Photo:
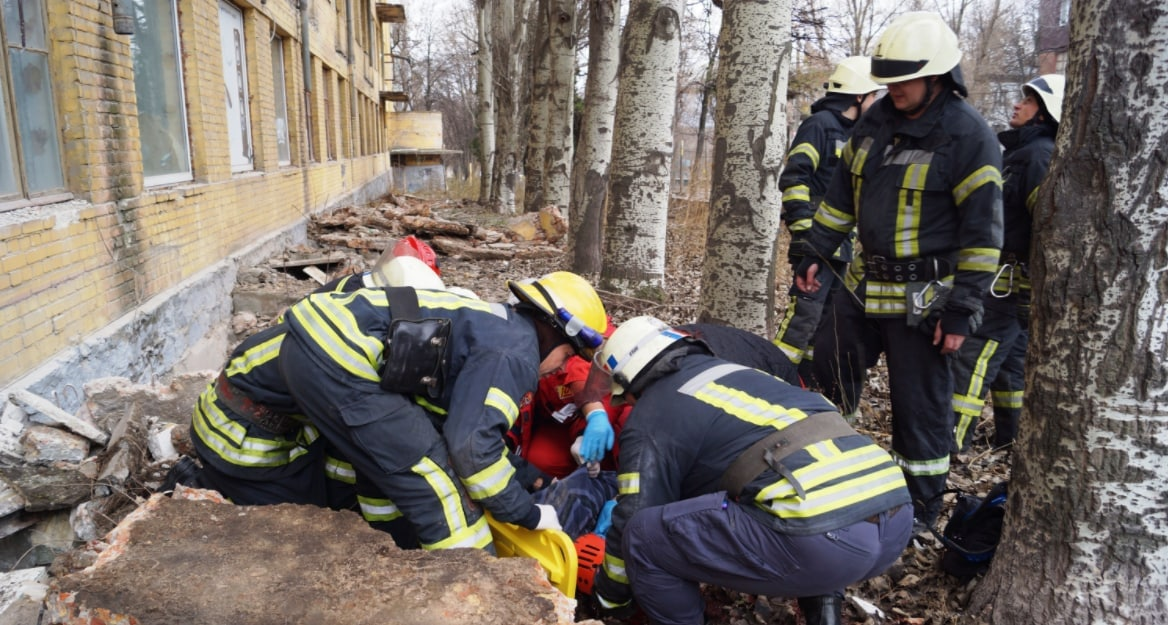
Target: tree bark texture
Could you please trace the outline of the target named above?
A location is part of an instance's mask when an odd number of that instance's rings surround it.
[[[600,282],[607,289],[652,300],[661,300],[663,296],[666,234],[673,146],[672,132],[680,48],[680,18],[683,8],[683,0],[632,0],[622,39],[609,193],[609,212],[605,228],[604,259]]]
[[[571,169],[573,150],[573,137],[575,60],[576,0],[549,0],[545,23],[549,38],[550,66],[547,103],[548,119],[546,141],[544,196],[544,204],[556,205],[567,217],[570,212]]]
[[[1033,215],[1035,231],[1031,265],[1034,298],[1024,411],[1013,459],[1014,466],[1005,531],[989,574],[978,588],[971,607],[994,624],[1071,623],[1160,624],[1168,613],[1168,505],[1168,263],[1168,119],[1164,114],[1164,94],[1168,79],[1168,9],[1155,1],[1103,0],[1073,4],[1067,96],[1054,157]]]
[[[516,196],[521,174],[523,146],[520,140],[521,96],[521,86],[518,82],[523,75],[525,53],[528,44],[527,31],[528,10],[531,0],[517,0],[513,2],[498,2],[493,11],[496,47],[494,51],[496,78],[495,84],[497,119],[496,147],[497,155],[492,184],[493,195],[491,203],[500,214],[514,214],[516,210]]]
[[[478,80],[477,88],[478,104],[480,184],[479,203],[487,205],[493,196],[491,184],[495,158],[495,123],[493,39],[492,3],[488,0],[476,0],[476,8],[478,47],[476,61]]]
[[[698,320],[728,324],[766,336],[773,335],[776,246],[780,223],[781,192],[777,184],[786,148],[786,99],[792,7],[790,1],[727,0],[724,5],[720,38],[712,186]]]
[[[530,64],[531,86],[530,91],[529,122],[526,127],[527,145],[524,167],[525,176],[524,187],[524,212],[535,212],[545,205],[546,144],[549,130],[549,82],[552,62],[546,16],[549,0],[534,0],[534,18],[531,24],[531,45]]]
[[[618,82],[620,34],[619,21],[620,0],[590,0],[589,22],[589,57],[579,144],[575,153],[572,174],[572,209],[569,214],[570,233],[569,242],[573,260],[573,270],[582,274],[597,274],[601,269],[602,231],[612,149],[613,129]]]

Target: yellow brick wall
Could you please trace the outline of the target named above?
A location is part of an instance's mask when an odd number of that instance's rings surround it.
[[[336,3],[313,1],[309,36],[316,81],[326,66],[332,71],[332,120],[323,120],[322,90],[316,85],[306,98],[317,103],[313,120],[318,162],[308,162],[301,40],[301,15],[293,1],[279,0],[236,2],[244,13],[256,171],[233,174],[230,169],[217,0],[178,0],[193,181],[165,187],[144,187],[130,37],[113,33],[109,0],[48,0],[54,91],[62,136],[63,159],[71,201],[0,212],[0,387],[5,386],[158,295],[269,234],[291,227],[309,214],[340,202],[365,184],[389,175],[389,155],[377,152],[361,158],[355,140],[363,123],[384,143],[379,98],[379,54],[368,55],[354,42],[352,67],[347,59],[347,31],[337,46]],[[292,166],[279,167],[276,149],[270,37],[274,33],[285,38],[285,73]],[[325,123],[331,125],[338,159],[329,161],[323,147]]]

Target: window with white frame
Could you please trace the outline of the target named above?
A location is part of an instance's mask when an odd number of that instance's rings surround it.
[[[192,180],[176,6],[176,0],[133,0],[135,15],[135,31],[130,40],[133,62],[140,140],[145,185],[152,186]]]
[[[3,0],[0,58],[2,65],[0,69],[0,201],[44,196],[65,191],[60,139],[51,84],[44,0]]]
[[[253,170],[254,153],[251,135],[250,114],[250,99],[248,88],[246,54],[246,44],[242,11],[233,5],[225,2],[220,2],[220,31],[228,133],[229,139],[231,168],[233,172]]]
[[[277,145],[278,161],[279,165],[289,165],[291,160],[285,75],[284,44],[284,38],[277,36],[273,36],[271,42],[271,52],[273,67],[273,80],[275,107],[275,125]]]

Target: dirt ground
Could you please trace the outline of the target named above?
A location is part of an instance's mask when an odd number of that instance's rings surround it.
[[[894,623],[900,625],[977,624],[962,612],[978,579],[964,584],[940,571],[937,565],[941,554],[941,544],[929,536],[914,539],[896,564],[883,575],[847,589],[848,598],[844,610],[844,624]],[[687,223],[672,219],[667,245],[666,302],[658,304],[600,292],[615,323],[640,314],[652,314],[674,324],[694,321],[704,238],[703,216],[691,215]],[[501,301],[509,297],[504,280],[536,277],[553,270],[570,269],[566,257],[516,260],[477,260],[439,255],[439,262],[446,285],[469,288],[486,300]],[[784,625],[802,624],[794,599],[745,595],[711,587],[705,589],[710,623]],[[992,415],[987,406],[979,425],[972,451],[954,460],[949,486],[985,493],[992,484],[1008,477],[1008,452],[989,450],[988,438],[992,438]],[[871,372],[856,427],[889,448],[889,404],[886,372],[881,365]],[[458,222],[498,226],[502,219],[472,203],[418,198],[398,198],[399,202],[427,204],[433,216]],[[283,283],[279,288],[311,290],[317,285],[304,279],[302,285]],[[778,280],[784,290],[789,279],[789,270],[779,272]],[[580,618],[592,617],[585,603],[581,601]],[[623,624],[627,621],[609,620],[610,625]],[[339,267],[330,278],[344,272]],[[942,523],[952,503],[948,502]]]

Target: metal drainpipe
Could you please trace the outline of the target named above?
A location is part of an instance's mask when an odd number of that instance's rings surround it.
[[[357,146],[360,145],[360,137],[356,136],[359,128],[357,121],[358,112],[357,107],[357,84],[356,65],[354,53],[355,45],[355,39],[354,30],[355,18],[352,8],[352,0],[346,0],[347,28],[347,58],[349,67],[350,103],[350,118],[348,122],[350,127],[349,135],[350,139],[349,153],[350,159],[359,156]]]
[[[301,32],[302,54],[302,64],[304,89],[306,93],[311,93],[312,89],[312,67],[310,46],[309,42],[310,24],[310,0],[299,0],[299,4],[301,12]]]

